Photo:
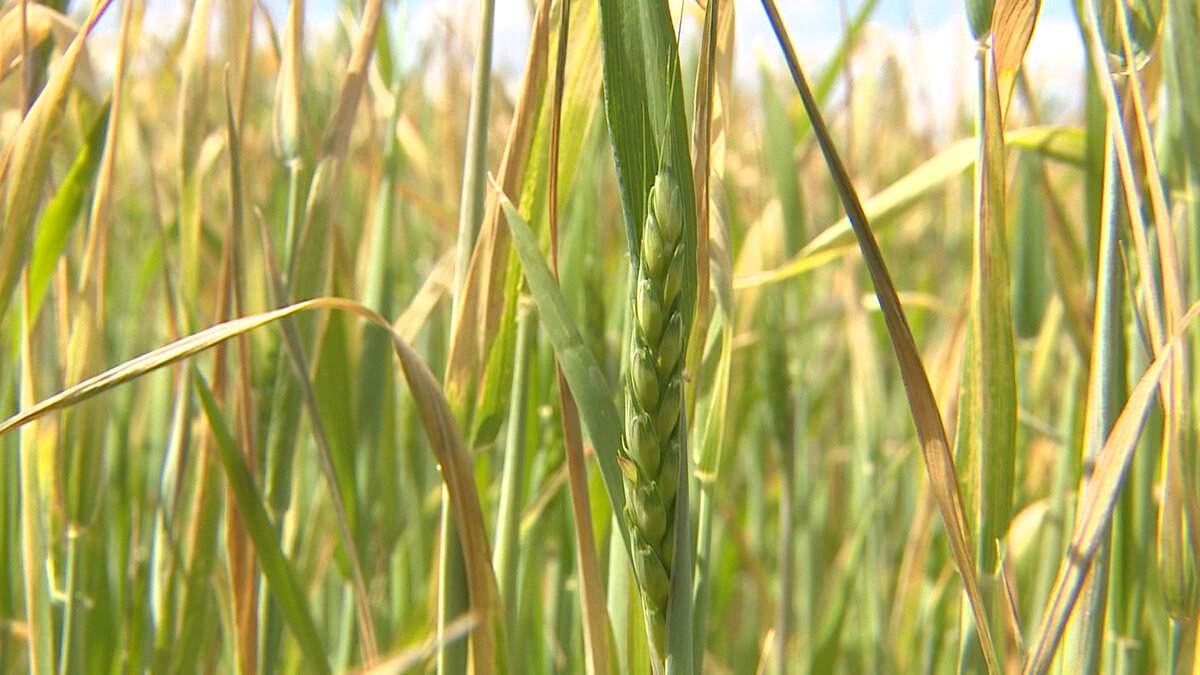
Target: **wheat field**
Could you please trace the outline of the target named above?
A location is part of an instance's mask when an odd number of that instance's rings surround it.
[[[1032,0],[968,0],[955,8],[971,51],[957,64],[963,97],[934,110],[918,93],[941,86],[900,42],[879,39],[880,0],[844,2],[834,49],[816,59],[793,43],[774,1],[530,0],[529,45],[498,29],[495,0],[464,3],[470,21],[438,20],[416,31],[404,0],[337,3],[332,18],[296,0],[279,13],[245,0],[183,2],[177,28],[162,29],[161,8],[142,1],[8,0],[0,19],[0,672],[875,673],[1199,673],[1200,393],[1194,319],[1200,307],[1200,4],[1193,0],[1079,0],[1067,14],[1085,64],[1066,92],[1021,68],[1043,4]],[[746,19],[771,25],[773,41],[747,70],[735,26]],[[497,67],[498,52],[525,58],[514,75]]]

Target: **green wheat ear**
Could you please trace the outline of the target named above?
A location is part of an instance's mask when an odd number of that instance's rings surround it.
[[[660,655],[665,647],[666,616],[673,552],[675,501],[680,453],[680,418],[682,409],[681,356],[685,350],[681,289],[684,273],[682,237],[683,227],[683,204],[679,185],[669,168],[659,170],[650,193],[631,308],[633,324],[624,397],[625,419],[620,465],[623,472],[626,498],[625,516],[629,524],[635,572],[642,591],[643,606],[652,642]]]

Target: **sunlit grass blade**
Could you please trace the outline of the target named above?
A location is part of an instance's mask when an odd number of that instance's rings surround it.
[[[805,80],[773,0],[763,0],[764,4],[810,119],[848,218],[853,228],[876,291],[909,398],[910,407],[924,455],[927,470],[947,532],[951,549],[979,628],[980,642],[990,671],[999,671],[995,648],[988,628],[986,611],[976,577],[972,538],[959,489],[959,483],[939,410],[933,396],[926,373],[893,284],[860,202]]]
[[[458,418],[472,431],[476,420],[494,426],[494,421],[482,419],[502,414],[504,396],[494,390],[503,384],[498,377],[511,362],[515,307],[514,274],[510,274],[508,235],[498,220],[498,210],[492,203],[470,234],[472,239],[463,251],[456,243],[451,289],[453,330],[450,337],[450,348],[444,380],[447,397]],[[544,3],[537,14],[531,38],[531,48],[512,126],[507,140],[499,174],[507,189],[517,190],[528,163],[529,147],[537,121],[536,104],[545,85],[549,36],[549,6]],[[486,363],[489,371],[483,396],[476,397],[473,390]],[[502,332],[511,339],[498,346],[493,343]],[[471,204],[460,204],[460,216],[467,218],[463,211],[474,208]],[[481,397],[484,401],[480,411],[475,410]],[[494,352],[499,360],[488,362]],[[483,134],[485,130],[476,128],[476,134]]]
[[[1002,116],[1006,116],[1019,69],[1033,33],[1041,7],[1041,0],[1001,0],[992,8],[992,46],[997,80],[998,98]],[[969,12],[974,2],[968,3]]]
[[[482,627],[473,632],[471,638],[472,666],[476,672],[506,672],[505,630],[482,510],[468,452],[444,394],[430,370],[410,346],[393,333],[392,342],[419,413],[420,421],[441,468],[461,546],[466,573],[471,609],[478,614]],[[382,327],[388,327],[377,315],[367,317]]]
[[[112,213],[113,177],[116,149],[116,126],[108,123],[97,168],[88,215],[87,235],[77,280],[79,302],[72,308],[72,294],[59,285],[59,309],[70,308],[69,335],[64,352],[66,379],[77,379],[99,367],[106,360],[104,336],[106,272],[103,263],[107,254],[107,236],[110,231]],[[99,521],[97,516],[106,491],[106,467],[92,459],[91,453],[107,454],[107,443],[102,434],[108,419],[103,408],[94,404],[85,404],[64,415],[61,422],[62,440],[57,449],[53,472],[58,502],[65,506],[65,527],[74,532],[85,532]],[[70,656],[77,650],[76,633],[78,625],[86,625],[87,614],[78,598],[89,592],[88,576],[73,573],[81,564],[85,571],[93,564],[86,545],[80,547],[78,534],[66,538],[67,558],[62,562],[68,573],[64,590],[69,599],[65,604],[63,630],[60,645],[60,669],[70,669]],[[128,49],[121,47],[113,83],[113,120],[118,117]],[[134,9],[127,5],[122,12],[122,41],[126,46]]]
[[[357,33],[353,36],[350,57],[341,78],[333,109],[325,126],[307,192],[303,192],[300,181],[303,172],[301,163],[289,162],[289,209],[298,209],[303,202],[303,212],[289,211],[282,278],[286,283],[287,297],[312,297],[326,292],[333,223],[337,222],[336,204],[343,177],[344,162],[357,109],[360,103],[375,42],[375,37],[382,19],[382,0],[366,0]],[[286,298],[278,297],[280,303],[286,303]],[[286,99],[281,105],[291,105]]]
[[[163,367],[197,354],[238,335],[307,309],[322,307],[340,306],[348,301],[333,299],[314,299],[271,311],[235,319],[215,325],[129,360],[63,390],[52,396],[22,410],[0,423],[1,435],[52,412],[64,409]]]
[[[1110,153],[1105,159],[1105,194],[1096,281],[1093,342],[1089,367],[1088,397],[1083,440],[1083,471],[1080,477],[1078,494],[1084,494],[1094,480],[1093,473],[1104,445],[1120,412],[1120,406],[1125,397],[1125,353],[1122,316],[1124,279],[1120,273],[1118,199],[1115,159]],[[1084,583],[1077,611],[1066,626],[1064,662],[1069,667],[1092,671],[1098,667],[1102,657],[1103,635],[1108,597],[1109,561],[1106,555],[1096,559]],[[1108,553],[1111,537],[1105,537],[1099,548],[1100,552]],[[1082,518],[1082,501],[1076,501],[1076,518]]]
[[[200,308],[195,305],[199,298],[201,267],[203,220],[201,189],[203,173],[200,169],[201,147],[206,135],[206,110],[209,80],[208,49],[213,0],[194,0],[189,13],[187,35],[183,48],[177,113],[179,165],[177,180],[180,199],[180,223],[178,244],[180,253],[179,283],[184,297],[191,299],[193,306],[186,307],[183,315],[193,322],[200,319]]]
[[[864,506],[864,512],[847,543],[846,548],[840,555],[845,561],[843,568],[830,582],[833,590],[820,614],[819,623],[813,627],[813,669],[819,669],[821,665],[835,662],[838,658],[847,628],[847,616],[851,609],[853,587],[858,580],[854,571],[861,568],[870,539],[874,534],[872,524],[875,515],[884,505],[880,499],[881,491],[869,497]],[[895,457],[883,471],[885,484],[897,480],[906,458],[902,454]]]
[[[1200,117],[1196,108],[1200,95],[1200,74],[1196,71],[1200,58],[1200,35],[1188,28],[1200,18],[1200,8],[1193,3],[1167,3],[1163,39],[1160,46],[1168,91],[1173,93],[1169,106],[1172,111],[1166,129],[1173,140],[1166,146],[1178,150],[1180,168],[1173,172],[1166,166],[1169,162],[1164,156],[1164,172],[1182,174],[1183,183],[1174,194],[1177,208],[1183,207],[1184,240],[1190,238],[1190,248],[1179,252],[1187,267],[1181,270],[1186,284],[1184,288],[1189,297],[1196,297],[1200,288],[1200,239],[1197,235],[1200,231]],[[1187,600],[1196,601],[1196,583],[1199,552],[1194,548],[1200,537],[1196,530],[1200,513],[1196,506],[1195,481],[1191,485],[1175,490],[1176,494],[1184,492],[1183,505],[1182,513],[1175,516],[1176,524],[1173,546],[1182,577],[1189,575],[1194,586],[1189,589],[1181,577],[1175,584],[1178,590],[1191,591],[1191,598],[1179,592],[1170,602],[1179,609],[1191,609],[1190,624],[1194,637],[1198,624],[1194,604],[1189,608]],[[1190,400],[1190,418],[1194,428],[1200,387],[1195,357],[1200,340],[1194,338],[1190,343],[1191,367],[1184,372],[1190,375],[1191,386],[1184,385],[1184,393]],[[1179,480],[1190,471],[1194,475],[1196,464],[1200,459],[1194,451],[1188,452],[1185,445],[1180,448],[1176,464],[1181,470],[1167,480]],[[1191,654],[1183,653],[1192,659],[1193,667],[1200,663],[1200,640],[1196,640]],[[1189,542],[1193,547],[1189,553],[1186,548]],[[1193,430],[1189,436],[1194,441],[1196,437]],[[1175,663],[1186,664],[1186,658]],[[1164,513],[1168,501],[1164,498]],[[1185,559],[1190,552],[1192,560]]]
[[[38,227],[29,265],[32,303],[31,315],[35,322],[46,289],[53,271],[66,244],[69,235],[80,216],[85,190],[93,181],[98,169],[110,118],[111,102],[107,102],[102,108],[70,170],[52,199],[47,204]]]
[[[514,628],[508,632],[508,653],[515,669],[523,652],[520,648],[516,627],[519,623],[520,595],[518,586],[520,553],[519,530],[524,491],[525,455],[531,356],[534,346],[535,317],[527,312],[518,317],[517,340],[508,429],[506,435],[496,525],[496,542],[493,559],[501,605],[504,612],[506,625]]]
[[[383,15],[383,6],[381,0],[365,0],[358,33],[353,37],[352,48],[345,72],[341,79],[335,106],[322,137],[321,151],[323,156],[339,160],[345,157],[354,119],[368,75],[368,67],[374,51],[375,39]]]
[[[231,3],[225,10],[222,32],[226,57],[226,78],[231,80],[230,92],[233,103],[233,116],[239,126],[244,123],[249,95],[248,89],[251,81],[251,67],[254,51],[253,31],[257,28],[255,21],[259,18],[258,9],[254,4],[246,2]]]
[[[1080,496],[1079,517],[1074,525],[1067,556],[1060,566],[1052,594],[1036,633],[1030,641],[1022,672],[1029,674],[1047,672],[1062,635],[1063,627],[1071,614],[1081,587],[1101,542],[1108,531],[1116,502],[1125,481],[1142,428],[1165,371],[1185,333],[1177,332],[1139,379],[1112,428],[1097,459],[1093,480],[1086,493]],[[1200,302],[1189,310],[1180,323],[1180,331],[1184,331],[1200,313]]]
[[[1102,78],[1103,74],[1113,75],[1111,62],[1101,58],[1105,48],[1128,66],[1141,67],[1158,39],[1163,17],[1162,2],[1131,2],[1129,15],[1124,7],[1098,6],[1093,2],[1085,3],[1084,25],[1094,72],[1100,81],[1109,123],[1115,131],[1115,147],[1129,214],[1150,341],[1155,355],[1161,357],[1165,338],[1177,329],[1183,304],[1182,269],[1149,128],[1145,97],[1138,76],[1124,78],[1125,96],[1132,108],[1132,121],[1122,114],[1114,88]],[[1194,613],[1198,553],[1192,537],[1192,524],[1187,511],[1196,509],[1194,488],[1168,479],[1160,506],[1157,541],[1158,570],[1172,618]],[[1170,361],[1160,391],[1165,413],[1161,452],[1164,471],[1182,471],[1182,446],[1186,441],[1187,353]],[[1147,174],[1147,189],[1156,238],[1148,240],[1133,150],[1142,149],[1141,166]]]
[[[48,544],[46,538],[48,519],[46,514],[50,500],[47,480],[41,476],[47,466],[38,458],[36,427],[21,432],[18,439],[18,467],[21,498],[19,522],[20,534],[21,578],[24,601],[24,614],[28,635],[26,639],[29,671],[34,675],[50,675],[56,668],[52,650],[54,638],[48,570],[44,563],[47,558]],[[21,340],[19,357],[21,404],[27,407],[34,399],[28,304],[28,284],[25,283],[26,301],[22,303]]]
[[[0,168],[0,180],[4,184],[3,207],[1,212],[3,236],[0,240],[0,319],[3,319],[28,256],[34,215],[41,200],[41,186],[48,171],[52,153],[51,143],[62,115],[73,72],[83,53],[86,39],[112,0],[99,0],[93,6],[82,28],[72,41],[51,73],[44,87],[3,152]]]
[[[110,96],[111,105],[104,108],[109,118],[103,125],[105,129],[94,181],[82,262],[78,275],[79,296],[83,301],[74,312],[71,339],[67,349],[68,369],[92,368],[105,356],[96,335],[104,333],[106,308],[106,277],[105,262],[108,257],[116,190],[114,178],[118,146],[118,122],[122,116],[127,69],[134,34],[140,30],[140,4],[131,2],[122,6],[120,34]],[[78,658],[83,635],[90,635],[88,605],[82,600],[96,588],[88,568],[94,568],[96,559],[85,535],[96,523],[105,521],[98,514],[104,499],[106,473],[96,462],[85,459],[89,452],[107,453],[105,442],[96,440],[108,419],[99,405],[86,405],[74,415],[64,416],[63,425],[68,442],[58,449],[65,468],[57,483],[71,509],[71,515],[67,525],[63,621],[60,642],[60,673],[72,669],[71,658]],[[48,264],[54,265],[63,251],[61,241],[43,253],[52,257]],[[40,233],[34,248],[34,264],[38,261],[38,244],[42,242]],[[60,298],[62,306],[70,306],[70,293]]]
[[[552,273],[547,265],[528,225],[505,195],[500,192],[500,200],[512,237],[513,246],[520,258],[528,284],[538,306],[541,322],[554,346],[557,359],[574,399],[578,402],[578,414],[592,445],[614,513],[620,514],[625,502],[620,471],[617,465],[617,449],[620,442],[619,431],[621,424],[602,371],[576,327]],[[614,520],[623,541],[625,550],[629,552],[629,533],[624,519],[618,516]],[[603,612],[602,606],[591,611]]]
[[[972,36],[977,40],[985,39],[992,30],[996,0],[966,0],[967,17]]]
[[[358,675],[397,675],[411,671],[419,666],[433,654],[439,645],[438,637],[434,634],[419,644],[406,647],[395,653],[386,657],[378,664],[372,668],[358,671]],[[478,619],[472,614],[466,614],[449,623],[441,639],[455,641],[460,640],[478,626]]]
[[[788,113],[773,84],[767,64],[763,62],[760,75],[765,132],[769,137],[783,140],[773,144],[767,149],[784,226],[783,245],[787,253],[798,247],[806,233],[805,212],[797,165],[793,155],[794,149],[790,141],[795,135]]]
[[[350,511],[347,506],[347,499],[355,499],[356,486],[345,470],[347,446],[338,446],[339,454],[335,455],[323,419],[322,407],[315,391],[316,385],[309,380],[309,365],[301,344],[299,332],[289,313],[280,317],[285,351],[295,376],[301,400],[309,417],[313,438],[316,443],[320,469],[330,494],[353,593],[356,597],[356,617],[364,660],[370,665],[377,657],[374,622],[371,616],[364,571],[354,538]],[[264,227],[260,227],[267,254],[265,258],[273,293],[280,304],[286,303],[288,296],[281,274],[275,265],[275,255]],[[339,462],[344,467],[339,473]]]
[[[560,368],[556,363],[556,376],[560,407],[560,414],[570,486],[573,519],[575,525],[576,563],[581,586],[580,597],[580,612],[583,624],[586,667],[589,675],[602,675],[610,671],[608,639],[608,621],[594,531],[582,437],[577,406]],[[560,20],[554,71],[548,164],[549,182],[548,221],[551,246],[550,259],[555,279],[559,274],[559,144],[561,133],[563,98],[571,6],[570,0],[564,0],[560,6]]]
[[[863,203],[864,213],[877,228],[886,226],[907,210],[969,168],[973,167],[978,155],[975,139],[967,138],[954,143]],[[788,261],[772,270],[739,276],[735,281],[735,288],[740,289],[783,281],[807,272],[840,257],[853,248],[854,230],[850,220],[844,217],[816,235]],[[1056,127],[1032,127],[1006,133],[1006,144],[1041,153],[1052,158],[1075,165],[1083,165],[1084,137],[1077,129]]]
[[[271,279],[270,287],[279,304],[286,304],[294,293],[303,296],[321,292],[325,287],[332,232],[328,225],[337,221],[334,207],[341,183],[343,166],[356,111],[361,98],[382,15],[382,2],[370,0],[365,5],[346,69],[341,79],[335,105],[322,137],[320,154],[311,180],[301,228],[296,232],[295,225],[299,216],[294,209],[299,198],[299,168],[295,162],[290,163],[288,236],[296,239],[285,242],[289,267],[286,277],[274,268],[276,260],[273,251],[268,257]],[[356,547],[346,497],[355,494],[342,488],[343,484],[350,484],[349,471],[337,471],[337,461],[347,465],[345,452],[333,453],[322,417],[318,400],[308,379],[307,361],[303,354],[301,334],[289,318],[283,321],[284,342],[311,424],[322,472],[332,496],[340,535],[348,564],[352,591],[356,597],[355,607],[361,650],[368,665],[377,658],[378,651],[360,555]],[[282,410],[294,416],[297,411],[293,403]]]
[[[1050,167],[1043,157],[1028,156],[1018,159],[1018,180],[1035,185],[1045,205],[1038,214],[1033,212],[1034,203],[1028,195],[1019,202],[1030,207],[1029,217],[1022,216],[1017,229],[1017,240],[1022,247],[1033,252],[1032,256],[1014,253],[1014,274],[1020,274],[1031,280],[1031,275],[1039,275],[1034,258],[1040,257],[1038,250],[1048,248],[1053,261],[1053,275],[1066,310],[1068,327],[1075,347],[1083,359],[1088,357],[1091,340],[1092,300],[1085,280],[1073,272],[1084,268],[1085,246],[1081,240],[1076,223],[1081,220],[1071,212],[1051,181]],[[1018,77],[1019,90],[1035,125],[1041,122],[1041,110],[1031,89],[1029,77],[1022,73]],[[1017,333],[1023,336],[1021,319],[1039,311],[1039,306],[1024,308],[1014,285],[1014,299]],[[1082,151],[1085,160],[1092,147],[1089,140]],[[1006,133],[1006,146],[1011,146],[1011,134]],[[1084,168],[1085,177],[1090,175],[1090,169]]]
[[[517,283],[520,279],[516,258],[511,255],[508,230],[501,221],[502,211],[493,199],[488,204],[462,298],[456,301],[467,306],[460,314],[458,328],[453,334],[446,378],[447,394],[455,410],[470,411],[472,443],[485,443],[492,440],[505,411],[515,335]],[[508,195],[520,195],[519,202],[535,231],[543,231],[549,198],[548,157],[551,115],[546,114],[552,89],[548,84],[549,59],[552,54],[550,2],[545,0],[535,13],[529,53],[512,123],[496,177]],[[597,110],[595,99],[600,86],[598,11],[595,3],[573,3],[569,30],[566,73],[570,74],[564,84],[562,112],[563,132],[559,141],[560,193],[565,193],[580,168],[581,153]],[[475,393],[482,372],[483,392]]]
[[[57,33],[57,38],[68,44],[78,30],[67,18],[53,9],[37,3],[28,3],[23,5],[9,5],[0,14],[0,81],[23,68],[25,61],[22,57],[22,49],[26,47],[33,49],[40,47],[53,32]],[[21,101],[23,108],[27,102]]]
[[[458,398],[458,388],[453,386],[452,376],[464,371],[454,368],[454,349],[465,306],[465,290],[469,269],[482,225],[486,179],[486,155],[491,82],[495,0],[482,0],[478,7],[478,29],[468,117],[457,230],[454,283],[452,287],[451,354],[447,364],[445,381],[446,391],[452,392],[458,426],[471,430],[474,402],[465,396]],[[437,619],[439,635],[452,619],[465,611],[469,602],[463,591],[464,564],[468,564],[453,532],[448,493],[444,490],[442,495],[441,530],[440,536]],[[457,643],[445,643],[438,648],[437,667],[439,675],[461,672],[466,669],[467,655],[465,646]],[[475,373],[473,367],[466,375],[473,380]],[[463,334],[474,335],[474,331],[463,330]]]
[[[1107,61],[1099,27],[1100,20],[1094,0],[1087,0],[1083,5],[1082,20],[1093,76],[1098,79],[1098,86],[1104,102],[1105,112],[1114,137],[1112,146],[1115,151],[1127,210],[1138,268],[1139,291],[1143,296],[1146,317],[1145,321],[1152,345],[1156,348],[1162,344],[1165,330],[1163,293],[1154,281],[1155,271],[1159,268],[1153,263],[1151,249],[1145,235],[1149,231],[1143,209],[1142,191],[1138,189],[1131,149],[1131,137],[1123,122],[1124,118],[1112,78],[1113,74]]]
[[[301,149],[302,128],[300,93],[301,79],[304,65],[302,50],[305,0],[290,0],[283,39],[280,49],[281,53],[279,75],[276,81],[272,135],[276,153],[285,161],[290,161],[298,157]]]
[[[358,303],[338,298],[318,298],[220,323],[125,362],[28,407],[0,424],[0,436],[52,412],[69,407],[165,366],[183,360],[245,333],[304,311],[320,308],[344,310],[365,318],[389,332],[435,454],[442,466],[460,532],[464,532],[464,559],[468,562],[467,577],[472,605],[488,628],[472,635],[476,669],[502,669],[502,652],[497,652],[497,641],[503,634],[494,577],[491,570],[487,539],[473,476],[461,437],[439,386],[419,356],[391,329],[386,321]]]
[[[1195,640],[1198,596],[1200,585],[1200,546],[1197,542],[1196,520],[1200,513],[1194,482],[1184,477],[1193,475],[1184,449],[1195,442],[1195,433],[1188,430],[1190,413],[1187,396],[1195,391],[1188,383],[1188,359],[1186,350],[1181,350],[1169,366],[1161,388],[1164,411],[1164,427],[1161,457],[1164,485],[1159,511],[1156,543],[1158,571],[1174,636],[1188,635],[1187,640]],[[1133,121],[1142,153],[1141,164],[1146,173],[1146,183],[1155,229],[1164,305],[1165,328],[1168,333],[1176,329],[1184,305],[1183,267],[1173,226],[1151,130],[1146,98],[1140,77],[1128,77],[1128,97],[1133,109]],[[1129,12],[1121,11],[1116,16],[1125,63],[1133,63],[1140,55],[1134,52],[1155,49],[1164,16],[1162,2],[1133,2]]]
[[[329,665],[304,594],[280,547],[253,478],[224,419],[218,404],[206,381],[198,371],[193,370],[192,380],[213,434],[214,445],[218,451],[225,474],[228,488],[233,496],[246,528],[246,532],[253,542],[256,554],[273,597],[280,607],[306,657],[307,666],[318,672],[329,672]]]
[[[999,93],[999,54],[982,43],[977,49],[977,98],[976,129],[979,157],[975,165],[973,242],[967,330],[955,445],[955,461],[967,473],[966,498],[973,511],[976,536],[976,568],[989,609],[989,627],[994,634],[1003,628],[998,554],[1011,522],[1015,487],[1017,411],[1017,389],[1011,297],[1011,268],[1006,231],[1008,227],[1002,100]],[[963,629],[960,668],[978,667],[976,643],[969,624]],[[1006,57],[1019,63],[1020,53]]]
[[[538,307],[540,321],[554,348],[564,374],[579,405],[580,419],[595,451],[595,455],[614,513],[621,513],[625,502],[621,474],[617,464],[617,449],[620,443],[620,419],[602,370],[589,350],[572,317],[528,225],[510,201],[501,193],[500,204],[504,211],[512,237],[513,245],[520,258],[526,279]],[[629,536],[624,519],[617,517],[618,529],[628,552]]]
[[[696,93],[693,106],[693,121],[691,150],[693,183],[696,187],[695,206],[697,225],[696,257],[697,261],[697,332],[704,330],[707,324],[709,284],[709,254],[708,203],[713,127],[713,120],[722,113],[720,100],[716,94],[716,73],[718,26],[721,2],[709,2],[705,9],[700,59],[696,75]],[[701,339],[689,341],[693,350],[697,349]],[[732,21],[732,14],[727,11],[723,14],[727,22]],[[731,37],[727,36],[722,46],[730,47]],[[716,131],[720,134],[723,130],[719,125]]]
[[[462,194],[460,202],[456,266],[453,294],[456,299],[461,297],[473,251],[483,218],[486,181],[485,153],[488,135],[486,122],[488,115],[490,101],[492,52],[495,4],[495,0],[482,0],[479,5],[479,31],[477,35],[474,72],[471,93],[466,141],[467,151],[464,163]],[[456,304],[452,326],[458,322],[457,312],[461,311],[461,305]]]
[[[793,658],[787,647],[793,636],[793,606],[797,604],[795,550],[804,548],[795,524],[797,480],[796,469],[797,425],[793,378],[788,366],[793,354],[785,327],[789,312],[802,303],[800,291],[793,285],[765,295],[763,308],[765,332],[762,349],[764,360],[763,386],[771,420],[767,440],[778,455],[780,470],[778,509],[779,530],[775,545],[778,557],[777,594],[773,635],[773,672],[782,675]],[[775,260],[796,250],[806,233],[806,209],[800,186],[801,181],[792,141],[797,133],[764,62],[761,77],[762,102],[767,135],[777,141],[769,144],[769,158],[780,208],[782,230],[775,240],[771,257]]]
[[[292,287],[292,271],[298,258],[302,220],[302,182],[305,153],[305,122],[301,100],[301,90],[305,69],[302,46],[305,0],[292,0],[289,5],[281,48],[280,70],[275,83],[272,124],[272,138],[276,157],[287,166],[287,182],[281,259],[275,263],[285,274],[285,285]],[[265,439],[263,489],[269,512],[279,519],[291,505],[294,451],[301,415],[301,404],[298,386],[288,370],[286,355],[277,352],[273,367],[270,406]],[[278,610],[267,602],[260,612],[260,627],[263,633],[260,651],[264,663],[277,661],[281,650],[282,628]]]
[[[258,616],[259,604],[256,562],[252,552],[252,542],[240,517],[229,515],[226,520],[226,551],[230,579],[232,612],[231,621],[235,634],[235,652],[239,668],[244,674],[257,670],[259,634]],[[244,211],[241,137],[229,87],[229,70],[225,70],[226,136],[229,158],[230,213],[227,228],[222,268],[222,301],[218,304],[226,308],[217,315],[223,320],[242,312],[246,303],[243,273]],[[251,421],[251,387],[248,373],[251,356],[248,339],[243,335],[235,339],[239,366],[231,388],[234,393],[230,398],[237,403],[237,435],[252,482],[256,477],[256,463],[258,455]],[[227,365],[218,357],[214,367],[224,369]],[[227,510],[236,514],[231,503],[227,498]]]
[[[704,349],[698,363],[704,364],[712,348],[719,350],[713,377],[697,377],[697,390],[703,391],[702,383],[711,382],[711,389],[706,402],[697,404],[696,442],[694,451],[698,489],[696,551],[693,597],[693,664],[702,664],[708,629],[708,612],[712,596],[713,512],[729,409],[729,394],[733,355],[734,311],[732,241],[728,199],[722,183],[726,169],[727,117],[732,86],[734,6],[728,2],[710,2],[706,10],[705,33],[707,37],[705,57],[710,63],[707,75],[711,101],[702,105],[698,96],[695,124],[702,131],[693,146],[693,162],[700,166],[699,154],[704,156],[703,169],[694,171],[694,180],[700,185],[697,214],[698,232],[697,256],[704,271],[698,280],[698,308],[702,324],[708,311],[707,293],[709,284],[714,288],[718,313],[709,330],[710,334],[719,330],[719,342],[707,341],[711,347],[702,346],[703,339],[696,339],[694,349]],[[699,81],[704,75],[702,69],[696,74]],[[700,239],[705,241],[702,257]]]

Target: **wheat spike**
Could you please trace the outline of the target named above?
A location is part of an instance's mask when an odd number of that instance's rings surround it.
[[[661,655],[665,646],[666,616],[673,552],[675,499],[680,457],[680,419],[682,407],[681,357],[685,349],[681,287],[684,273],[682,237],[683,227],[683,205],[679,185],[670,169],[661,169],[651,189],[631,307],[633,323],[625,390],[625,421],[621,462],[626,498],[625,516],[629,524],[635,573],[642,591],[643,606],[652,643]]]

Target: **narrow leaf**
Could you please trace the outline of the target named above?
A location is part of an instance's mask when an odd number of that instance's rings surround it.
[[[540,317],[578,406],[583,426],[595,449],[595,455],[623,540],[629,553],[629,536],[627,526],[622,515],[625,501],[621,475],[617,460],[617,449],[620,443],[621,419],[612,401],[612,396],[603,373],[579,331],[527,223],[509,200],[501,193],[500,201],[512,235],[513,244],[520,258],[525,276],[538,308]]]
[[[959,489],[958,478],[942,421],[926,372],[888,270],[855,190],[801,69],[794,49],[773,0],[762,0],[764,4],[828,166],[867,265],[899,365],[931,484],[947,533],[952,553],[980,631],[980,639],[990,672],[999,672],[999,668],[975,569],[972,538]]]
[[[998,0],[993,11],[993,41],[992,45],[999,88],[999,99],[1002,110],[1006,116],[1016,80],[1016,76],[1028,46],[1036,24],[1041,4],[1041,0]]]
[[[33,217],[42,194],[42,187],[52,154],[52,142],[56,134],[73,72],[82,55],[86,39],[112,0],[99,0],[93,7],[87,20],[51,73],[42,91],[19,126],[3,154],[3,163],[0,167],[0,181],[4,181],[3,209],[0,213],[4,223],[0,230],[0,320],[4,317],[21,271],[26,263],[31,243]]]
[[[1080,497],[1079,516],[1073,529],[1067,555],[1060,566],[1052,592],[1037,632],[1032,639],[1022,672],[1027,675],[1048,672],[1067,620],[1072,613],[1082,585],[1099,547],[1110,528],[1116,503],[1128,474],[1146,417],[1153,403],[1165,370],[1184,336],[1184,332],[1200,312],[1200,301],[1191,307],[1180,323],[1179,330],[1144,373],[1131,393],[1100,453],[1093,479],[1086,493]]]
[[[95,178],[99,164],[108,127],[111,104],[110,100],[104,105],[92,126],[85,142],[71,168],[43,213],[34,244],[30,263],[31,319],[36,320],[45,291],[57,262],[65,247],[69,234],[79,220],[85,191]]]
[[[885,226],[933,192],[974,165],[978,155],[976,142],[972,137],[954,143],[863,203],[864,212],[877,229]],[[743,275],[735,279],[735,289],[741,289],[783,281],[807,272],[841,257],[854,242],[854,230],[849,218],[843,218],[819,233],[787,262],[772,270]],[[1058,127],[1032,127],[1008,133],[1005,140],[1009,146],[1018,146],[1075,165],[1082,165],[1084,161],[1084,136],[1078,129]]]
[[[309,667],[323,674],[331,671],[303,591],[284,555],[267,516],[262,497],[257,491],[250,473],[224,420],[218,404],[211,390],[201,374],[193,368],[192,380],[213,433],[213,437],[227,480],[227,485],[236,502],[269,588],[285,619],[294,632]]]

